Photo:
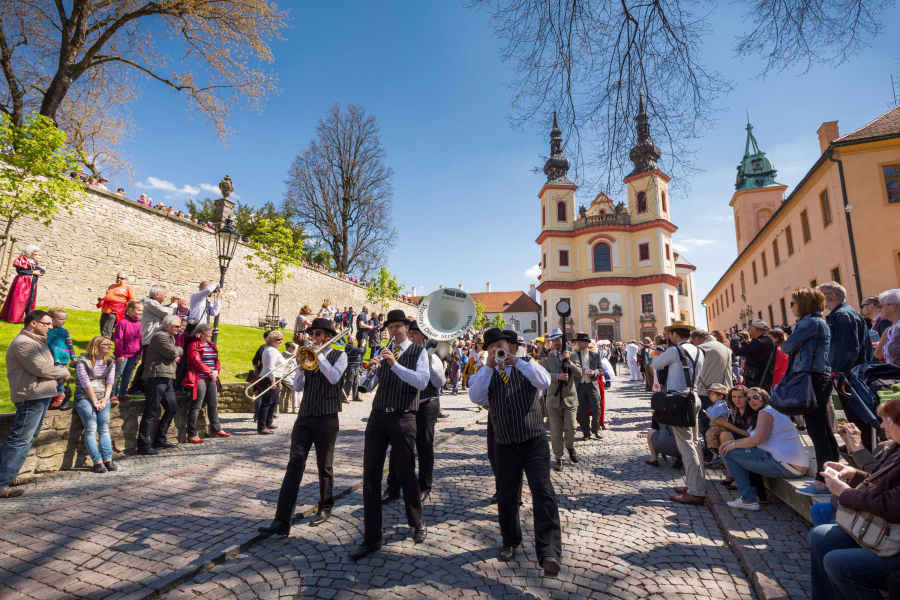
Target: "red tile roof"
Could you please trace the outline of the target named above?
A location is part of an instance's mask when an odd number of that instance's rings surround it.
[[[875,120],[852,132],[836,139],[835,143],[861,140],[883,136],[894,135],[900,133],[900,105],[876,118]]]
[[[537,312],[540,308],[538,304],[531,299],[525,292],[519,291],[511,292],[493,292],[471,293],[471,296],[483,304],[485,313],[522,312]]]

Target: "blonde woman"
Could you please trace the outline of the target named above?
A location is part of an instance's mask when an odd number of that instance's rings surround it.
[[[304,305],[300,310],[295,321],[293,342],[303,346],[307,345],[309,337],[307,330],[312,322],[312,308],[308,305]]]
[[[109,429],[110,411],[110,399],[115,379],[115,362],[110,354],[112,343],[109,338],[97,336],[90,341],[84,354],[76,359],[75,409],[82,421],[84,428],[84,444],[93,462],[93,473],[104,473],[119,469],[112,461],[112,443]],[[96,440],[99,432],[99,448]]]

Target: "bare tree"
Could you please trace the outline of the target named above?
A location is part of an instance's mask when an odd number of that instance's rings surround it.
[[[716,119],[715,99],[733,88],[725,75],[707,68],[700,58],[703,37],[711,33],[709,17],[716,6],[714,1],[700,3],[689,0],[470,0],[470,6],[487,12],[496,37],[502,39],[501,58],[514,62],[512,125],[521,128],[538,123],[548,129],[552,111],[556,110],[566,136],[566,151],[575,161],[577,178],[583,185],[596,183],[606,192],[632,168],[627,156],[636,136],[633,118],[638,108],[638,89],[642,87],[654,137],[662,148],[666,170],[677,178],[694,170],[692,143],[709,129]],[[768,60],[763,73],[804,62],[845,60],[880,29],[876,13],[895,0],[739,0],[747,9],[755,28],[736,41],[735,52],[743,56],[757,51]]]
[[[379,139],[379,129],[375,117],[367,114],[364,107],[350,104],[344,112],[339,103],[331,104],[327,117],[316,125],[317,138],[310,141],[309,146],[297,155],[289,171],[285,196],[286,208],[309,234],[321,240],[327,250],[332,254],[337,272],[357,273],[363,277],[383,264],[388,250],[394,246],[396,232],[392,224],[392,184],[393,170],[384,163],[386,153]]]

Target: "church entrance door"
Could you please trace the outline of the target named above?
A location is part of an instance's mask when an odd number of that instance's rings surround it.
[[[608,340],[615,341],[614,326],[610,324],[611,325],[602,324],[598,324],[596,327],[597,339],[603,339]]]

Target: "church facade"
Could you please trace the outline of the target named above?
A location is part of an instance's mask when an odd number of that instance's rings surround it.
[[[678,228],[672,223],[668,187],[670,177],[658,168],[660,150],[651,139],[648,118],[641,98],[637,121],[637,144],[629,153],[635,169],[624,179],[628,200],[616,204],[604,194],[598,194],[589,207],[576,210],[576,185],[566,177],[571,163],[562,153],[562,136],[555,115],[550,144],[552,152],[543,169],[547,179],[540,192],[541,230],[536,242],[540,246],[541,262],[540,286],[543,332],[561,325],[555,306],[560,300],[567,299],[572,307],[567,325],[570,330],[588,332],[592,338],[622,341],[654,336],[677,319],[695,324],[694,266],[674,250],[672,236]]]

